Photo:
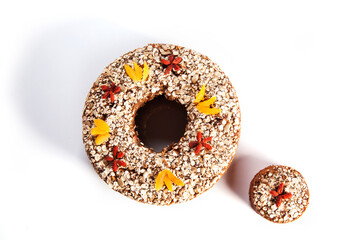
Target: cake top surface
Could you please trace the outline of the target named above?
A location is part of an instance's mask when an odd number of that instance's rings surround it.
[[[82,120],[83,124],[83,141],[90,160],[94,168],[101,178],[113,189],[131,198],[141,202],[160,205],[166,205],[187,201],[195,197],[213,186],[225,172],[234,156],[238,144],[240,132],[240,109],[235,90],[227,77],[218,66],[207,57],[190,49],[168,44],[150,44],[123,55],[108,66],[93,84],[85,103]],[[137,110],[145,103],[159,95],[164,95],[167,99],[176,101],[186,107],[188,122],[184,135],[179,142],[158,153],[144,146],[138,138],[135,130],[134,119]],[[156,180],[160,173],[167,169],[183,182],[183,187],[174,183],[172,192],[166,187],[156,190],[155,185]],[[97,119],[104,121],[109,128],[106,134],[107,140],[100,144],[92,133]],[[135,76],[139,69],[143,70],[142,74]],[[122,155],[118,159],[120,151]],[[197,97],[201,100],[195,101]],[[165,179],[169,179],[166,174]]]
[[[274,165],[266,168],[257,173],[251,183],[250,188],[250,201],[255,211],[265,218],[273,222],[280,223],[285,223],[293,221],[300,217],[306,209],[309,202],[309,191],[306,183],[302,175],[296,170],[290,167],[278,165]]]

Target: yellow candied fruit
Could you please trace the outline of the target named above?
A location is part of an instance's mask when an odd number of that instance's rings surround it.
[[[138,66],[138,64],[134,62],[134,68],[135,72],[136,80],[137,81],[141,80],[142,76],[142,68]]]
[[[127,64],[124,66],[127,74],[131,79],[137,82],[141,80],[146,80],[149,74],[149,70],[148,66],[146,62],[144,62],[144,66],[143,68],[139,66],[136,62],[133,62],[134,68],[132,68],[128,65]]]
[[[172,183],[168,176],[165,176],[164,181],[166,186],[171,193],[173,191],[172,184]]]
[[[205,84],[204,84],[201,89],[197,95],[195,100],[194,103],[199,103],[204,98],[205,94]]]
[[[158,191],[163,188],[164,182],[169,191],[173,191],[172,183],[173,183],[179,186],[184,186],[184,183],[171,172],[170,170],[166,169],[162,171],[158,174],[158,175],[155,182],[155,187],[156,191]]]
[[[146,62],[144,62],[143,74],[142,81],[144,81],[148,78],[149,74],[149,68]]]
[[[95,126],[96,126],[105,131],[108,132],[110,131],[110,129],[107,123],[104,121],[100,119],[95,119],[94,122]]]
[[[215,102],[216,98],[215,96],[205,101],[198,103],[197,106],[201,106],[208,107]]]
[[[110,133],[110,129],[107,123],[104,121],[100,119],[95,119],[94,122],[95,126],[92,130],[91,128],[91,133],[93,136],[97,136],[95,140],[96,145],[99,145],[105,142],[109,139],[110,136],[109,131]]]
[[[109,139],[110,135],[109,133],[105,133],[107,134],[103,134],[97,135],[97,136],[95,140],[96,145],[99,145],[105,142]]]
[[[95,136],[98,135],[102,134],[106,134],[107,132],[107,131],[98,127],[93,127],[95,128],[91,129],[91,134]]]
[[[164,183],[164,178],[166,173],[167,172],[163,171],[159,173],[156,179],[155,184],[155,188],[157,191],[161,189],[163,187]]]
[[[202,106],[197,106],[197,108],[199,111],[200,112],[208,115],[212,115],[217,114],[221,112],[221,109],[215,108],[206,107]]]
[[[134,80],[136,81],[136,76],[135,72],[129,65],[125,65],[125,70],[129,77]]]
[[[184,183],[173,174],[170,170],[166,170],[167,174],[167,175],[171,181],[175,184],[179,186],[184,186]]]
[[[202,113],[209,115],[217,114],[221,112],[221,109],[213,108],[212,108],[209,106],[215,103],[216,97],[215,96],[210,98],[210,99],[203,101],[202,101],[205,95],[205,83],[197,95],[195,101],[193,102],[197,104],[196,106],[198,110]]]

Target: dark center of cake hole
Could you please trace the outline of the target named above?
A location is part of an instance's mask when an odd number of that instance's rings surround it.
[[[152,149],[157,152],[161,152],[166,147],[174,143],[179,142],[180,138],[184,136],[185,130],[187,123],[187,114],[185,106],[175,101],[171,101],[167,99],[162,95],[156,97],[152,100],[145,103],[145,105],[138,110],[135,119],[135,128],[138,133],[138,136],[141,142],[147,147]]]

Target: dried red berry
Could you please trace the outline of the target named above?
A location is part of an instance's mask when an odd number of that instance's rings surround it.
[[[104,92],[105,90],[105,92],[102,98],[105,99],[109,97],[110,96],[111,103],[112,102],[114,102],[115,98],[114,94],[119,93],[121,89],[121,88],[115,85],[115,83],[111,83],[110,87],[105,85],[102,85],[101,87]]]
[[[204,143],[205,143],[211,140],[212,138],[213,137],[209,137],[205,138],[201,141]]]
[[[113,157],[109,156],[104,157],[104,160],[108,161],[112,161],[112,167],[115,173],[118,169],[118,165],[123,166],[121,167],[125,167],[127,166],[126,162],[118,159],[122,158],[124,155],[124,153],[122,152],[118,152],[118,148],[116,145],[113,149]]]
[[[292,197],[292,194],[290,193],[283,193],[284,187],[284,183],[282,182],[279,186],[276,191],[271,190],[269,193],[273,196],[276,197],[276,206],[279,208],[281,204],[283,199],[288,199]]]
[[[195,150],[195,154],[199,154],[201,150],[202,144],[200,144],[202,143],[198,144]]]
[[[288,199],[292,197],[292,194],[290,193],[286,193],[282,195],[282,199]]]
[[[206,149],[211,150],[212,150],[212,147],[208,144],[204,142],[202,142],[202,144]]]
[[[123,167],[126,167],[127,166],[126,162],[119,160],[118,159],[118,164]]]
[[[169,74],[172,69],[175,71],[179,71],[180,70],[180,66],[178,65],[182,60],[182,58],[180,57],[176,57],[176,59],[172,53],[168,58],[168,60],[164,59],[161,59],[161,63],[167,66],[165,71],[165,75]]]
[[[279,208],[282,202],[282,197],[277,197],[276,202],[276,206]]]
[[[277,197],[279,194],[275,191],[271,190],[270,193],[272,196]]]
[[[201,142],[202,137],[202,133],[200,132],[198,132],[197,135],[197,141],[200,142]]]
[[[207,142],[209,142],[212,138],[213,137],[209,137],[202,139],[202,134],[201,132],[197,132],[197,136],[196,137],[197,141],[191,141],[189,144],[190,147],[192,148],[196,147],[195,152],[195,154],[199,154],[201,150],[202,146],[209,150],[213,149],[212,148]]]
[[[282,194],[283,193],[284,183],[281,183],[278,188],[277,191],[278,194]]]
[[[198,141],[191,141],[189,144],[190,147],[193,148],[199,145]]]

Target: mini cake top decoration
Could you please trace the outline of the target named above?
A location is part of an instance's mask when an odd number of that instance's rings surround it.
[[[306,183],[302,175],[294,169],[286,166],[274,165],[266,168],[258,172],[253,179],[250,185],[249,193],[251,205],[258,214],[271,221],[277,223],[285,223],[293,221],[300,217],[306,209],[309,202],[309,191]]]

